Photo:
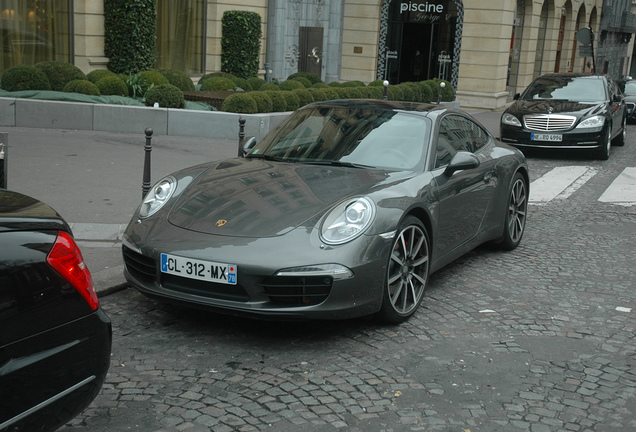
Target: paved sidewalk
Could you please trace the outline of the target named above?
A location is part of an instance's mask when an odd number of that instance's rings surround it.
[[[145,135],[142,125],[138,135],[104,132],[31,128],[3,127],[0,131],[8,133],[8,188],[32,196],[49,204],[69,222],[93,277],[96,290],[100,296],[126,286],[121,255],[121,236],[142,198]],[[206,138],[180,137],[160,135],[152,137],[151,168],[151,183],[176,170],[208,161],[236,157],[238,140],[211,140]],[[479,111],[470,113],[497,137],[498,133],[500,112]]]

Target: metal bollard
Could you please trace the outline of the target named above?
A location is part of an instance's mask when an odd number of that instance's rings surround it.
[[[145,135],[146,139],[144,148],[145,152],[142,188],[142,201],[149,191],[151,186],[150,182],[151,178],[151,155],[152,147],[151,142],[153,131],[151,128],[145,128]]]
[[[440,88],[438,93],[437,102],[438,106],[441,102],[443,89],[444,89],[446,84],[443,82],[440,83]]]
[[[243,148],[243,144],[245,136],[245,127],[246,119],[242,117],[239,117],[239,131],[238,135],[239,139],[238,148],[238,157],[242,157],[244,155]]]
[[[384,88],[383,99],[386,100],[388,99],[388,91],[389,81],[387,80],[386,79],[383,83]]]
[[[8,172],[8,133],[0,133],[0,188],[8,188],[7,184]]]

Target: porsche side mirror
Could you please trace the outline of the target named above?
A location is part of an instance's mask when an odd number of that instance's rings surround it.
[[[250,137],[246,138],[243,144],[239,149],[239,157],[245,157],[246,154],[255,146],[257,142],[255,137]]]
[[[445,174],[450,177],[454,172],[462,170],[472,169],[477,168],[480,164],[479,159],[473,154],[469,152],[463,151],[458,151],[455,155],[451,160],[449,164],[445,170]]]
[[[521,96],[520,93],[516,93],[513,98],[515,100],[519,100]]]
[[[619,95],[613,95],[613,99],[612,97],[613,102],[620,102],[622,99],[623,98]]]

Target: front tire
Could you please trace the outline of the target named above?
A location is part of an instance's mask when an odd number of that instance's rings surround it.
[[[420,220],[412,216],[407,216],[399,227],[391,249],[384,283],[382,305],[377,317],[386,322],[397,324],[406,321],[415,313],[422,301],[425,290],[428,284],[430,265],[430,254],[429,237],[425,227]]]
[[[608,160],[609,158],[611,146],[612,139],[611,138],[611,129],[612,131],[611,125],[608,125],[605,138],[597,150],[597,158],[601,160]]]
[[[526,180],[518,171],[513,178],[509,193],[509,196],[506,209],[504,232],[503,240],[500,245],[503,250],[512,250],[516,248],[520,242],[525,231],[528,201],[528,188]]]
[[[616,137],[613,144],[616,146],[624,146],[626,139],[626,130],[627,118],[623,117],[621,133]]]

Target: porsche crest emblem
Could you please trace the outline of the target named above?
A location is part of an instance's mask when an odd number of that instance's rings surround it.
[[[216,227],[221,227],[227,223],[227,220],[225,220],[221,219],[216,222]]]

